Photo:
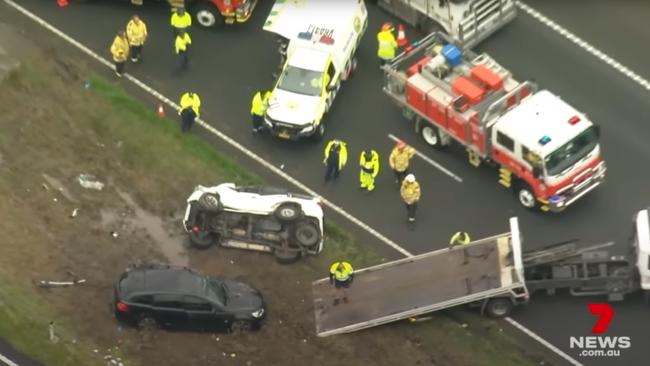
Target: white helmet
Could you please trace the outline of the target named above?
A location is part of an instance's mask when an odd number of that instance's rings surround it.
[[[410,183],[416,182],[415,181],[415,176],[412,174],[408,174],[405,178],[406,181]]]

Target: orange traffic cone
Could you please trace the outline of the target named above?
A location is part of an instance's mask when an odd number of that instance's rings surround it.
[[[160,103],[158,107],[158,115],[160,118],[164,118],[165,117],[165,113],[164,108],[162,103]]]
[[[66,0],[57,0],[57,5],[60,7],[64,7],[68,6],[68,1]]]
[[[408,41],[405,35],[405,32],[403,24],[400,24],[398,28],[398,31],[397,44],[401,47],[405,46],[408,42]]]

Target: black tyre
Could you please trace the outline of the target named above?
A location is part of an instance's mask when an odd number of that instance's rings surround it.
[[[253,325],[252,321],[244,319],[234,319],[230,326],[230,332],[233,333],[239,334],[240,333],[245,333],[250,331],[253,329]]]
[[[281,221],[286,222],[290,222],[294,221],[300,217],[302,213],[300,207],[293,203],[283,203],[275,210],[274,215]]]
[[[198,203],[200,208],[211,211],[222,211],[222,206],[219,194],[205,193],[199,198]]]
[[[190,244],[195,248],[200,250],[204,250],[209,248],[219,242],[218,238],[220,238],[218,234],[206,231],[200,230],[196,232],[191,230],[189,236],[190,240]]]
[[[312,247],[318,244],[321,238],[320,230],[315,223],[307,221],[296,224],[294,230],[293,235],[297,243],[302,246],[308,248]]]
[[[514,304],[510,299],[506,298],[493,298],[488,300],[485,308],[485,312],[489,317],[496,318],[501,318],[509,316],[514,308]]]
[[[286,249],[282,248],[278,248],[274,250],[274,254],[275,258],[278,263],[283,265],[292,264],[298,261],[301,257],[301,251],[293,251]]]
[[[159,325],[156,319],[152,316],[148,314],[143,314],[139,319],[137,323],[138,328],[142,330],[154,330],[159,328]]]
[[[216,6],[210,4],[204,3],[200,3],[192,8],[193,15],[199,25],[205,28],[213,28],[220,27],[224,24],[225,20],[221,14]]]
[[[316,130],[312,136],[311,135],[311,139],[317,142],[318,142],[322,141],[323,137],[324,137],[326,128],[325,125],[324,121],[320,120],[322,121],[316,126]]]
[[[527,209],[534,210],[538,208],[538,202],[533,190],[529,185],[523,182],[520,182],[515,185],[515,193],[520,204]]]

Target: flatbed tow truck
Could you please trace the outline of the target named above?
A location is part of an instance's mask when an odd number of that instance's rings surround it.
[[[527,303],[532,293],[543,289],[552,294],[559,289],[568,289],[571,295],[607,295],[609,301],[623,300],[625,295],[640,290],[644,291],[646,299],[650,300],[650,243],[648,210],[643,210],[636,214],[630,252],[627,257],[609,255],[605,249],[614,243],[608,243],[579,247],[575,240],[524,253],[517,218],[510,218],[510,232],[482,239],[463,246],[456,246],[382,264],[355,271],[353,284],[347,289],[337,289],[329,283],[329,279],[321,279],[312,284],[317,335],[321,337],[352,332],[392,322],[416,317],[460,305],[468,305],[480,308],[481,313],[494,317],[507,317],[517,305]]]

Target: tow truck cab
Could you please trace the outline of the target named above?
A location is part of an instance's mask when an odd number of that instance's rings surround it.
[[[640,287],[644,292],[646,300],[650,300],[650,228],[649,209],[645,209],[638,212],[635,218],[635,234],[633,238],[634,242],[633,248],[636,252],[636,264],[639,274]]]
[[[330,3],[318,0],[303,0],[300,4],[277,0],[264,26],[264,30],[274,33],[288,41],[286,61],[274,88],[265,117],[265,125],[274,136],[293,140],[305,137],[312,137],[317,140],[323,137],[325,130],[323,118],[330,108],[342,82],[347,80],[356,66],[355,51],[367,26],[367,11],[362,0],[341,0]]]
[[[519,203],[528,208],[540,207],[551,212],[559,212],[601,184],[604,180],[606,167],[601,158],[599,142],[599,128],[595,125],[583,114],[557,96],[546,90],[537,92],[532,95],[525,97],[520,105],[503,114],[495,124],[492,130],[492,148],[494,160],[518,176],[518,181],[513,184]]]

